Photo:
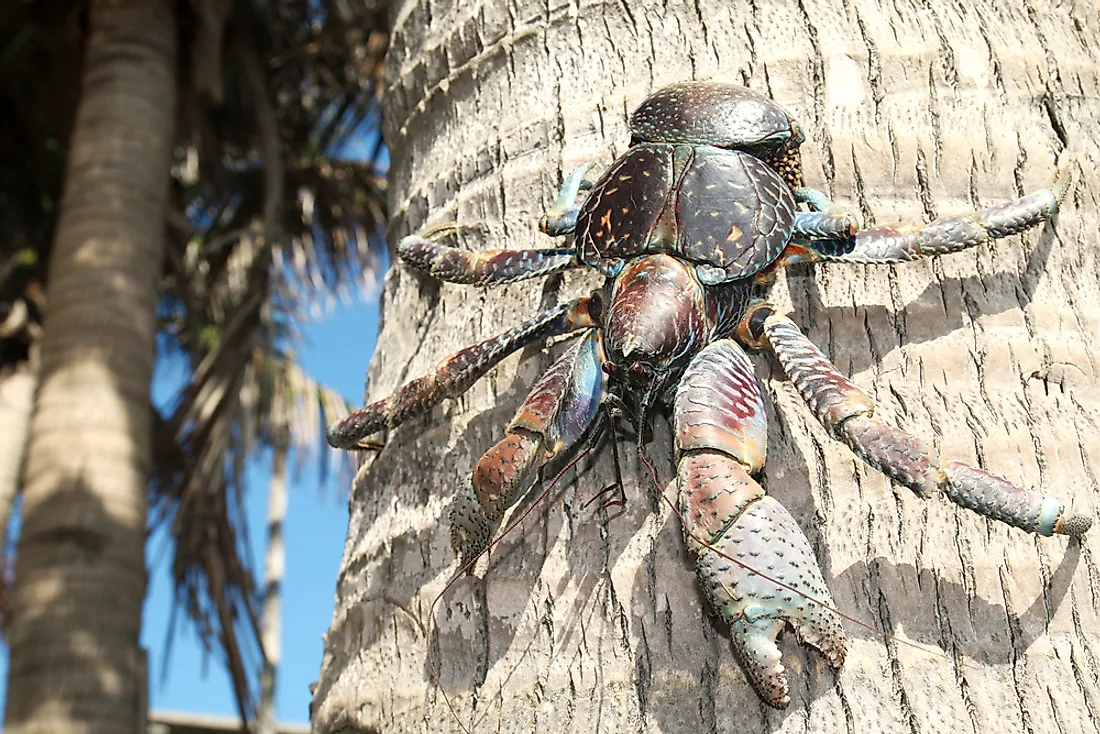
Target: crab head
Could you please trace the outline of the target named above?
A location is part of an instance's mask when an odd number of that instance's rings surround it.
[[[685,368],[693,355],[707,343],[711,329],[707,312],[704,288],[688,265],[671,255],[655,254],[630,260],[608,285],[607,308],[604,315],[606,361],[602,368],[613,378],[654,393]]]

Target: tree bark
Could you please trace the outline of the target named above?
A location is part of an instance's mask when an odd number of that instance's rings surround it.
[[[806,180],[872,222],[925,221],[1048,187],[1067,141],[1083,164],[1080,182],[1055,224],[959,254],[901,265],[795,267],[779,278],[770,295],[877,404],[881,419],[934,440],[937,450],[1068,500],[1082,513],[1096,515],[1100,473],[1100,267],[1096,253],[1100,103],[1100,24],[1090,4],[1062,4],[1034,12],[1019,4],[770,0],[737,6],[647,2],[568,5],[403,3],[396,10],[386,103],[393,241],[435,219],[453,218],[468,249],[550,247],[535,225],[567,172],[588,159],[606,165],[629,144],[626,116],[649,92],[688,78],[732,80],[766,92],[793,111],[805,129]],[[607,448],[579,464],[495,550],[483,579],[462,578],[432,605],[456,570],[445,513],[479,455],[499,437],[533,381],[564,347],[557,344],[509,359],[464,395],[391,432],[384,451],[367,459],[353,486],[349,535],[315,703],[315,731],[536,731],[742,732],[1100,731],[1097,529],[1081,543],[1031,536],[939,501],[922,501],[870,469],[825,434],[772,360],[754,358],[769,406],[767,489],[789,509],[811,540],[839,609],[869,627],[848,623],[850,655],[836,674],[788,633],[781,642],[794,700],[784,712],[760,704],[732,655],[727,633],[706,610],[679,527],[630,450],[624,451],[628,504],[610,518],[582,506],[612,477]],[[370,368],[368,401],[427,371],[445,354],[504,329],[542,307],[585,293],[600,281],[591,271],[489,290],[440,283],[396,264],[387,277],[378,352]],[[672,476],[668,424],[659,420],[651,448],[663,486]]]
[[[70,148],[65,187],[51,262],[40,377],[26,458],[24,499],[10,632],[11,652],[5,730],[17,734],[64,732],[94,733],[145,732],[145,665],[139,637],[146,578],[144,551],[151,426],[149,388],[153,366],[157,284],[162,262],[165,211],[176,94],[176,26],[171,4],[163,0],[93,0],[89,13],[90,30],[82,94]]]

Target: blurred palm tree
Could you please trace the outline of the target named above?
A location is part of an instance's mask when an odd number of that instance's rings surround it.
[[[325,463],[320,447],[327,415],[347,411],[342,399],[301,372],[293,352],[304,313],[315,313],[373,283],[380,265],[381,230],[385,217],[377,93],[386,45],[383,12],[372,3],[338,0],[269,3],[262,0],[195,0],[176,7],[181,52],[176,140],[164,230],[164,257],[157,310],[159,354],[185,362],[191,378],[162,415],[154,410],[149,528],[168,527],[174,540],[172,567],[179,603],[211,650],[220,650],[232,678],[243,719],[254,717],[257,671],[266,664],[259,629],[259,589],[243,532],[244,465],[266,447],[275,448],[275,465]],[[12,122],[12,135],[0,136],[0,318],[0,416],[8,429],[0,455],[0,528],[7,528],[29,418],[15,420],[32,392],[57,209],[80,88],[88,9],[80,0],[39,0],[0,7],[0,115]],[[358,155],[343,155],[355,140]]]

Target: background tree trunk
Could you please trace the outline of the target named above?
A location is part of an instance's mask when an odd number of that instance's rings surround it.
[[[41,351],[41,377],[27,450],[23,510],[10,631],[11,655],[5,731],[15,734],[57,732],[119,734],[145,732],[145,668],[139,635],[146,576],[144,546],[152,426],[148,399],[154,352],[156,285],[161,271],[170,152],[175,120],[176,28],[171,5],[163,0],[121,3],[116,0],[93,0],[89,13],[90,30],[82,95],[68,157],[65,187],[50,268],[47,312]]]
[[[0,588],[2,588],[8,566],[7,553],[8,533],[11,514],[19,488],[25,447],[29,433],[35,389],[37,384],[37,375],[30,363],[22,363],[5,369],[0,369],[0,426],[4,426],[4,439],[0,443]],[[0,619],[6,610],[0,609]]]
[[[949,257],[896,266],[836,265],[788,271],[770,294],[844,372],[876,399],[883,419],[933,439],[942,452],[1053,492],[1095,516],[1100,465],[1100,266],[1096,254],[1100,103],[1100,26],[1091,3],[1065,4],[1035,12],[1017,4],[769,0],[737,6],[647,2],[548,5],[521,1],[510,5],[405,3],[396,10],[386,106],[391,157],[392,242],[434,218],[455,218],[467,248],[549,246],[535,226],[566,172],[587,159],[606,164],[628,146],[627,115],[650,91],[677,80],[717,78],[763,89],[794,112],[806,128],[806,179],[872,222],[929,220],[1049,186],[1066,141],[1081,149],[1084,177],[1055,226]],[[610,519],[581,507],[610,478],[610,451],[580,464],[495,551],[484,580],[462,579],[431,607],[456,568],[445,519],[450,499],[464,486],[475,459],[500,436],[527,389],[563,346],[512,357],[464,396],[393,432],[383,453],[368,458],[354,485],[348,541],[315,702],[315,730],[454,731],[547,731],[739,732],[1097,731],[1100,579],[1095,528],[1084,543],[1038,538],[897,488],[826,436],[773,362],[755,358],[769,404],[770,437],[766,487],[792,511],[814,546],[839,608],[870,626],[932,649],[925,653],[851,623],[848,662],[838,674],[787,634],[781,645],[792,681],[792,705],[780,713],[760,704],[731,653],[728,635],[706,611],[677,521],[659,501],[635,457],[626,451],[627,507]],[[589,272],[491,290],[437,283],[398,265],[388,275],[378,352],[371,366],[367,399],[377,400],[448,353],[596,285]],[[668,426],[660,423],[651,449],[663,483],[672,478]]]
[[[268,490],[267,537],[264,558],[264,576],[265,588],[260,618],[261,640],[265,655],[260,678],[260,693],[256,716],[255,734],[276,734],[276,688],[278,669],[281,659],[281,589],[285,575],[285,550],[284,523],[288,506],[287,463],[289,448],[289,430],[284,426],[278,426],[273,430],[272,449],[272,467]]]

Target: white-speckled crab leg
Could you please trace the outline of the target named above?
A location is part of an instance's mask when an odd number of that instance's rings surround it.
[[[800,259],[861,263],[894,263],[956,252],[1023,232],[1048,220],[1056,214],[1071,179],[1062,175],[1053,190],[1042,189],[1012,201],[983,208],[970,213],[940,218],[930,223],[914,225],[888,224],[845,232],[845,210],[832,204],[821,194],[810,189],[801,189],[795,194],[815,208],[815,212],[800,212],[796,220],[795,234],[807,249]]]
[[[387,397],[369,404],[331,425],[327,433],[327,441],[332,447],[347,449],[369,447],[367,436],[384,429],[391,429],[439,404],[445,399],[460,396],[493,367],[509,355],[528,345],[545,339],[596,326],[602,306],[601,296],[594,292],[590,297],[579,298],[538,314],[503,333],[462,349],[444,359],[429,373],[407,383]]]
[[[580,266],[574,248],[514,250],[489,250],[474,252],[443,245],[417,235],[410,235],[399,242],[397,252],[402,261],[439,279],[453,283],[488,286],[507,284]]]
[[[809,543],[789,512],[749,476],[764,467],[767,441],[767,428],[762,397],[750,363],[742,348],[731,340],[721,340],[706,347],[693,359],[680,382],[675,401],[674,416],[678,457],[677,487],[687,546],[697,555],[697,572],[706,594],[717,613],[731,625],[734,648],[755,690],[765,702],[780,709],[789,703],[788,682],[775,639],[788,623],[803,641],[819,649],[834,668],[842,664],[846,653],[846,637]]]
[[[1036,491],[1026,490],[1001,477],[958,461],[938,456],[929,443],[900,429],[884,424],[874,416],[874,402],[841,374],[791,320],[775,312],[774,307],[763,301],[753,305],[739,328],[739,338],[754,347],[766,348],[774,353],[800,394],[829,433],[849,446],[855,454],[899,484],[909,488],[922,498],[929,498],[941,492],[957,505],[1032,533],[1048,536],[1056,533],[1073,536],[1083,535],[1091,526],[1092,518],[1070,513],[1061,501]]]
[[[575,444],[595,420],[603,394],[606,377],[600,368],[603,357],[599,330],[591,329],[552,365],[535,384],[508,427],[506,435],[483,455],[474,468],[469,489],[457,501],[451,513],[452,544],[463,563],[469,563],[485,550],[505,513],[531,486],[543,465]]]

